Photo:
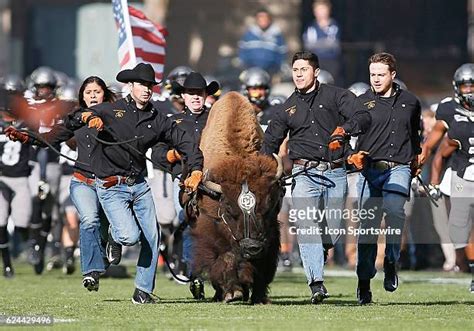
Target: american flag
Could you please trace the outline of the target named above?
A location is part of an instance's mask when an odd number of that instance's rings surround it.
[[[140,11],[128,5],[127,0],[112,0],[113,8],[113,12],[119,35],[118,56],[121,70],[126,69],[130,69],[140,62],[149,63],[154,67],[156,79],[161,81],[163,77],[163,73],[166,43],[164,38],[167,33],[165,28],[152,22]]]

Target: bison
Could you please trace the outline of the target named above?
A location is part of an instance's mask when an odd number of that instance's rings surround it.
[[[200,145],[204,155],[204,164],[205,174],[204,185],[216,194],[211,195],[200,193],[194,197],[195,218],[191,228],[194,250],[193,273],[198,276],[209,279],[215,290],[214,300],[228,302],[251,299],[251,304],[268,303],[268,288],[276,272],[280,242],[279,224],[277,218],[284,192],[280,180],[283,170],[281,161],[276,154],[274,158],[257,154],[262,142],[263,134],[251,105],[243,96],[235,92],[230,92],[218,101],[211,110],[207,124],[203,132]]]

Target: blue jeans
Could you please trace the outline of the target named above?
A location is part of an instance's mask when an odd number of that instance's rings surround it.
[[[323,243],[331,245],[335,244],[339,237],[338,231],[341,229],[342,211],[347,191],[347,178],[345,170],[341,168],[321,172],[314,169],[307,170],[307,175],[303,174],[297,175],[294,179],[292,191],[293,206],[296,218],[293,218],[290,211],[290,217],[296,222],[298,243],[301,257],[307,280],[309,285],[317,281],[323,281],[324,255]],[[304,166],[295,166],[292,172],[293,174],[302,170]],[[325,176],[328,180],[321,180],[313,175]],[[318,217],[323,214],[315,214],[318,210],[325,213],[323,217]]]
[[[400,256],[400,252],[401,234],[403,229],[405,218],[404,206],[409,197],[411,178],[411,173],[409,165],[399,165],[384,171],[373,168],[367,168],[363,173],[358,183],[359,194],[360,200],[359,205],[359,209],[373,212],[374,217],[368,217],[361,221],[359,229],[368,232],[359,235],[358,242],[358,250],[357,273],[359,279],[367,280],[373,278],[376,273],[375,263],[377,254],[377,242],[378,234],[371,232],[371,229],[380,229],[381,222],[384,212],[386,229],[393,231],[386,234],[386,239],[385,258],[391,263],[397,262]]]
[[[131,246],[136,244],[140,239],[141,247],[139,257],[137,263],[137,267],[135,281],[136,288],[148,293],[152,293],[154,288],[156,271],[159,252],[159,226],[156,217],[154,202],[150,187],[142,176],[132,185],[120,184],[107,188],[103,187],[103,181],[99,179],[96,180],[97,193],[101,204],[111,225],[111,233],[113,240],[125,246]]]
[[[183,230],[182,237],[182,260],[186,263],[188,272],[187,276],[191,276],[192,271],[193,255],[193,239],[191,234],[191,230],[189,226],[185,226],[187,227]],[[174,199],[176,214],[178,215],[179,223],[185,222],[185,218],[184,211],[179,202],[179,195],[180,189],[179,185],[179,180],[175,179],[173,183],[174,187],[173,194],[174,192]]]
[[[105,251],[101,243],[101,223],[106,224],[105,214],[101,213],[101,209],[95,186],[88,185],[79,181],[73,177],[70,184],[70,196],[80,216],[80,247],[81,269],[82,274],[85,275],[93,271],[105,272],[104,260],[105,256]]]

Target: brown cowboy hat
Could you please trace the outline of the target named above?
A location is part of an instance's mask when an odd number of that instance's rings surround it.
[[[139,63],[132,69],[126,69],[119,72],[116,77],[116,80],[123,83],[134,82],[142,82],[151,83],[155,85],[160,83],[155,80],[155,72],[153,68],[150,64]]]
[[[171,83],[177,94],[183,93],[185,89],[204,89],[208,95],[212,95],[218,91],[220,87],[217,81],[213,81],[207,84],[205,79],[200,73],[196,72],[191,72],[186,78],[182,85],[175,81],[175,82]]]

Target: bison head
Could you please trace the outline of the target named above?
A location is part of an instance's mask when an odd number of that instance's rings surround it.
[[[243,257],[249,259],[257,259],[261,257],[266,248],[266,239],[275,237],[279,230],[277,215],[280,209],[284,190],[279,180],[282,174],[282,166],[281,159],[275,155],[276,161],[268,156],[256,155],[244,159],[239,157],[228,157],[216,167],[210,170],[204,183],[206,187],[220,193],[220,197],[217,201],[204,196],[202,202],[206,210],[212,209],[215,218],[220,222],[221,232],[232,241],[238,243]]]

